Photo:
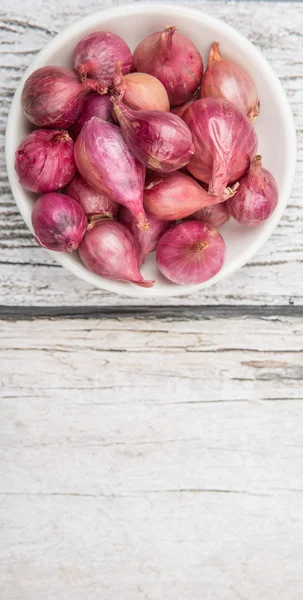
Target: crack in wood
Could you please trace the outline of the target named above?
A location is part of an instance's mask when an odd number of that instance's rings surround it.
[[[128,494],[121,494],[113,493],[109,494],[99,493],[94,494],[90,493],[64,492],[0,492],[0,496],[17,496],[40,497],[50,497],[57,496],[66,497],[111,498],[113,499],[118,498],[125,499],[135,497],[138,495],[161,494],[201,494],[205,493],[216,494],[239,494],[260,497],[271,497],[271,494],[254,492],[246,490],[211,488],[177,488],[175,489],[170,489],[156,490],[151,489],[134,491]]]
[[[191,306],[187,305],[173,306],[165,305],[156,307],[128,306],[110,306],[100,308],[96,306],[88,307],[60,306],[56,307],[24,306],[0,306],[0,320],[9,320],[13,321],[22,320],[61,318],[66,319],[106,319],[110,318],[121,319],[132,317],[138,319],[185,320],[203,320],[237,318],[260,318],[264,319],[303,318],[303,305],[289,305],[268,306],[248,305],[241,305],[237,306],[225,305],[215,306],[217,305]]]

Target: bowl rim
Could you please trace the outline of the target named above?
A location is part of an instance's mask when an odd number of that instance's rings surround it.
[[[126,15],[146,14],[155,12],[164,13],[170,12],[173,18],[174,14],[186,15],[190,18],[197,18],[221,31],[233,36],[237,42],[242,44],[262,65],[263,70],[267,72],[270,83],[276,94],[278,102],[283,109],[284,121],[288,126],[288,132],[286,138],[286,149],[287,163],[285,169],[284,194],[270,219],[260,234],[248,247],[224,272],[220,271],[217,275],[202,284],[172,285],[168,289],[158,288],[142,288],[125,282],[106,279],[94,274],[76,261],[72,262],[66,254],[47,250],[56,261],[75,275],[93,286],[106,291],[130,297],[145,298],[185,296],[211,286],[221,281],[244,266],[266,242],[278,224],[290,197],[296,168],[297,145],[296,130],[292,113],[287,96],[277,75],[260,50],[251,42],[231,25],[196,8],[179,5],[154,3],[144,4],[140,2],[100,10],[79,19],[56,34],[37,54],[26,70],[17,87],[9,111],[6,129],[5,144],[5,151],[7,171],[12,194],[23,219],[31,232],[33,232],[26,202],[20,193],[20,185],[14,170],[14,156],[15,150],[11,146],[10,141],[14,127],[14,115],[20,108],[20,99],[23,86],[26,79],[40,64],[43,59],[47,60],[48,55],[56,45],[66,38],[72,37],[83,28],[93,26],[95,22]],[[122,291],[121,283],[125,284]]]

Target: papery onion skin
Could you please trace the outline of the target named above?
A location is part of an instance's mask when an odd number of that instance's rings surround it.
[[[158,244],[156,255],[157,264],[159,269],[164,276],[171,281],[178,284],[197,284],[202,283],[213,277],[219,272],[223,265],[225,258],[225,244],[224,240],[218,231],[207,223],[195,221],[185,221],[168,230],[162,237]]]
[[[162,83],[158,79],[151,75],[146,73],[133,72],[124,76],[122,75],[120,62],[118,62],[115,68],[114,81],[114,91],[119,94],[123,93],[123,102],[129,107],[134,110],[156,110],[169,112],[170,108],[170,104],[166,90]]]
[[[65,193],[79,202],[88,217],[98,216],[106,218],[114,218],[118,211],[119,204],[93,188],[83,179],[79,173],[77,172],[65,189]]]
[[[196,151],[186,168],[196,178],[209,184],[209,194],[218,196],[222,195],[229,182],[236,182],[247,171],[252,157],[256,151],[258,142],[256,134],[249,119],[236,107],[226,100],[218,98],[204,98],[195,102],[184,112],[183,119],[191,130]]]
[[[252,160],[248,173],[241,181],[236,197],[228,201],[228,208],[231,216],[241,224],[251,226],[260,223],[269,218],[277,206],[278,200],[278,190],[276,182],[272,174],[266,169],[262,168],[262,156],[256,155]]]
[[[239,65],[221,57],[219,49],[219,44],[216,42],[212,44],[209,54],[208,65],[203,77],[201,86],[200,97],[211,97],[224,98],[237,106],[242,113],[249,117],[252,122],[259,113],[259,108],[260,104],[258,100],[256,87],[253,81],[247,72]]]
[[[92,187],[112,200],[127,207],[136,218],[138,226],[143,229],[148,229],[148,224],[143,206],[143,192],[145,176],[145,167],[132,155],[125,142],[119,127],[93,116],[83,127],[75,144],[74,155],[77,168],[81,175]]]
[[[124,224],[131,232],[138,246],[140,264],[144,264],[147,255],[155,250],[160,239],[170,226],[170,223],[166,221],[161,221],[146,211],[146,215],[151,228],[147,231],[140,231],[136,225],[136,222],[133,216],[125,207],[121,207],[118,217],[120,222]]]
[[[70,197],[64,194],[58,193],[49,193],[39,197],[34,206],[32,214],[32,224],[34,229],[36,242],[41,246],[54,251],[67,252],[69,253],[77,249],[85,234],[87,227],[87,218],[80,204]]]
[[[70,133],[73,139],[76,140],[84,124],[85,123],[90,120],[91,117],[95,116],[105,121],[112,122],[112,104],[110,98],[108,94],[101,95],[96,92],[92,92],[85,98],[83,107],[76,121],[70,130]]]
[[[71,180],[75,173],[76,169],[74,158],[74,143],[67,131],[45,129],[38,129],[29,134],[20,144],[15,154],[15,169],[19,177],[19,181],[23,187],[31,191],[42,194],[58,190],[67,184]]]
[[[90,270],[98,275],[106,278],[115,280],[128,281],[142,287],[151,287],[155,281],[144,280],[139,269],[138,250],[135,242],[128,228],[122,224],[115,221],[108,220],[106,221],[98,222],[93,228],[88,231],[80,246],[79,251],[80,257],[85,266]]]
[[[193,96],[200,84],[203,72],[203,64],[201,56],[194,44],[189,39],[178,32],[174,26],[169,26],[162,32],[157,32],[148,36],[136,48],[133,55],[133,71],[150,73],[162,82],[167,91],[171,106],[178,106],[188,101]]]
[[[203,208],[199,210],[192,215],[192,218],[196,219],[196,220],[205,222],[216,228],[223,226],[230,218],[230,214],[228,208],[228,202],[222,202],[217,204]]]
[[[201,208],[222,202],[235,193],[235,189],[227,188],[222,196],[212,196],[196,181],[188,175],[178,171],[162,177],[162,181],[158,176],[154,181],[149,181],[144,190],[144,206],[146,210],[155,217],[161,220],[166,221],[180,220],[189,216]]]
[[[168,173],[179,169],[187,164],[192,156],[195,149],[192,140],[192,136],[190,131],[186,124],[177,116],[167,112],[155,111],[135,111],[126,106],[121,97],[116,95],[113,98],[115,113],[121,127],[124,138],[130,150],[135,157],[147,167],[163,173]]]
[[[70,70],[62,67],[54,66],[47,66],[38,69],[31,74],[26,81],[23,88],[21,100],[23,110],[28,119],[37,126],[42,127],[68,128],[74,123],[83,107],[84,99],[89,90],[85,84],[80,82],[75,74]]]
[[[73,53],[73,67],[84,82],[88,78],[100,82],[104,87],[104,89],[112,89],[113,83],[114,70],[117,60],[121,62],[122,73],[126,74],[130,72],[132,65],[132,54],[126,42],[119,36],[110,32],[97,31],[88,35],[78,42]]]

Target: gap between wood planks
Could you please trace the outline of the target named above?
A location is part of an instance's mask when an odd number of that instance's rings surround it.
[[[101,319],[116,318],[120,319],[134,317],[139,319],[206,320],[217,318],[223,319],[234,318],[245,318],[256,317],[262,319],[299,318],[303,318],[303,306],[286,305],[268,306],[258,306],[252,305],[232,306],[228,305],[214,306],[210,305],[198,306],[174,306],[165,305],[158,307],[152,307],[128,306],[122,307],[110,306],[101,308],[96,306],[86,307],[63,306],[53,307],[40,307],[0,306],[0,320],[7,320],[11,321],[41,319],[49,318],[92,319],[96,318]]]

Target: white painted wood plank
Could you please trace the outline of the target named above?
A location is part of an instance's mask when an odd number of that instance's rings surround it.
[[[275,69],[290,99],[298,130],[299,160],[296,180],[289,205],[279,226],[269,242],[247,266],[228,280],[206,291],[195,294],[185,301],[189,304],[265,304],[288,304],[290,297],[297,305],[303,302],[302,215],[303,164],[302,157],[302,73],[303,51],[301,40],[303,21],[302,3],[264,2],[215,2],[198,0],[184,3],[199,7],[206,12],[222,19],[234,26],[259,47]],[[1,191],[0,208],[0,304],[29,305],[84,305],[133,304],[133,299],[117,297],[95,290],[57,266],[43,249],[35,247],[32,239],[25,227],[11,196],[5,173],[4,157],[2,153],[0,169],[0,187]],[[100,8],[124,3],[110,0],[99,2],[98,6],[91,0],[86,3],[70,0],[63,2],[53,0],[42,4],[36,0],[16,0],[13,4],[8,0],[4,0],[3,15],[0,25],[2,36],[2,85],[0,109],[3,136],[8,109],[15,89],[22,74],[37,52],[52,38],[55,33],[82,16]],[[170,299],[172,305],[184,304],[184,299]],[[161,304],[162,300],[153,300],[153,304]]]
[[[260,599],[301,600],[303,583],[302,449],[303,404],[302,387],[303,320],[283,317],[272,319],[239,318],[173,322],[132,319],[14,322],[1,322],[0,359],[1,368],[0,409],[0,597],[6,600],[82,600],[86,597],[95,599],[148,600],[199,600],[203,597],[213,600]]]

